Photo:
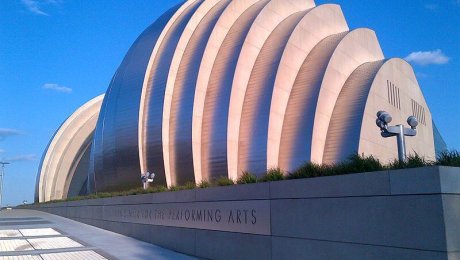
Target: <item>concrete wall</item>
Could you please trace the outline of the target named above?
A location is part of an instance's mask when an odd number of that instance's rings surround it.
[[[37,209],[66,217],[188,254],[211,259],[445,259],[460,259],[460,168],[440,167],[428,167],[416,169],[388,171],[276,182],[192,190],[39,205]],[[214,214],[212,219],[200,217],[190,218],[191,211]],[[189,215],[188,221],[184,218],[188,209]]]

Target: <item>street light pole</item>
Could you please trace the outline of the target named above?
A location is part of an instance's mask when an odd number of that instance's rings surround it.
[[[141,174],[141,180],[143,184],[143,189],[146,190],[149,188],[150,184],[151,183],[152,183],[155,176],[155,173],[145,172],[147,173]]]
[[[0,211],[2,207],[3,197],[3,182],[5,170],[5,165],[9,164],[11,163],[5,162],[0,162],[1,167],[0,178]]]
[[[376,125],[380,128],[381,132],[381,136],[385,138],[396,136],[397,138],[398,153],[399,161],[402,162],[406,159],[406,155],[405,136],[416,136],[417,133],[416,128],[418,125],[418,121],[415,116],[411,116],[407,119],[407,123],[409,124],[411,128],[407,128],[400,124],[393,126],[388,125],[392,120],[391,115],[387,112],[383,111],[379,111],[377,114]]]

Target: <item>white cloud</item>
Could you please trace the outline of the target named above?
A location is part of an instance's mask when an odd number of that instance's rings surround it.
[[[41,9],[40,6],[40,2],[37,0],[21,0],[22,4],[31,12],[35,14],[40,15],[48,16],[48,14]]]
[[[0,153],[5,153],[6,151],[4,149],[0,149]]]
[[[418,72],[417,71],[416,76],[419,78],[428,78],[429,76],[429,75],[424,73]]]
[[[34,14],[44,16],[49,16],[49,13],[45,12],[44,9],[51,7],[59,7],[63,2],[63,0],[21,0],[21,2],[27,10]]]
[[[411,53],[406,57],[404,59],[409,62],[419,65],[427,65],[434,64],[438,65],[445,64],[449,62],[450,58],[443,53],[440,49],[436,49],[438,50],[430,51],[423,51],[413,52]]]
[[[21,135],[22,133],[21,131],[13,129],[4,128],[0,128],[0,141],[1,141],[11,136]]]
[[[68,93],[69,95],[72,91],[72,88],[66,87],[67,86],[62,86],[58,84],[52,83],[45,83],[42,88],[45,89],[53,90],[59,92]]]
[[[34,154],[27,154],[25,155],[21,155],[13,157],[8,158],[4,158],[4,161],[9,162],[20,162],[31,161],[35,161],[37,158],[38,157]]]

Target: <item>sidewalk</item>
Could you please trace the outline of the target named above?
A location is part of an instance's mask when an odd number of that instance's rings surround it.
[[[101,229],[65,218],[43,212],[32,210],[14,209],[0,211],[0,260],[33,259],[41,260],[56,259],[89,259],[93,260],[102,259],[194,259],[194,258],[169,250],[122,235]]]

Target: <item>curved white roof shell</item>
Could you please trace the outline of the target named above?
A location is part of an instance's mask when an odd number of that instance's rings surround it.
[[[62,199],[67,198],[69,192],[78,193],[82,187],[76,184],[76,187],[71,187],[79,167],[86,166],[86,169],[82,169],[82,174],[87,173],[89,165],[89,151],[91,147],[93,135],[104,95],[100,95],[86,103],[77,110],[62,124],[53,137],[43,157],[39,171],[38,182],[38,188],[35,192],[39,202]],[[84,184],[86,178],[80,178],[80,184]],[[74,191],[71,189],[78,189]]]
[[[117,71],[106,94],[96,128],[96,121],[102,97],[92,100],[74,113],[56,133],[43,159],[37,189],[40,201],[63,198],[76,193],[77,186],[82,185],[86,162],[90,160],[88,179],[90,192],[133,188],[142,186],[139,175],[148,172],[155,173],[154,183],[169,186],[214,179],[225,176],[235,180],[245,171],[261,176],[268,168],[278,167],[287,172],[294,171],[305,162],[330,163],[340,162],[352,154],[374,155],[385,163],[397,157],[396,140],[392,138],[382,138],[375,122],[377,110],[386,110],[392,114],[394,124],[405,124],[407,117],[413,115],[420,119],[417,137],[406,138],[407,150],[429,158],[434,158],[433,126],[430,112],[411,66],[403,60],[385,58],[375,32],[366,28],[350,29],[339,5],[332,4],[316,6],[313,0],[190,0],[171,8],[154,23],[136,40]]]

